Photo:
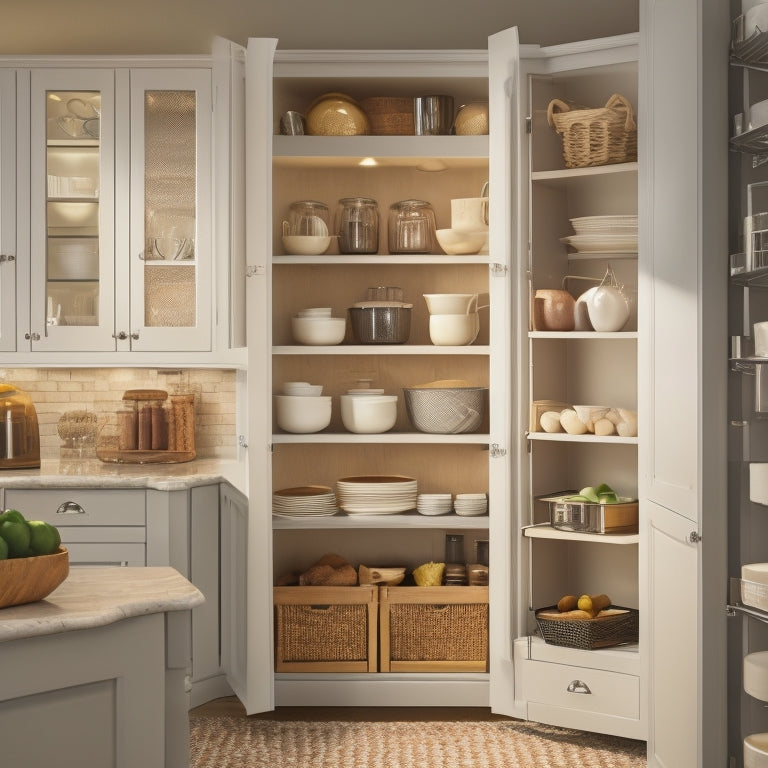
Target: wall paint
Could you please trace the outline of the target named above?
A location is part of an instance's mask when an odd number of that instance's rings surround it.
[[[548,45],[638,31],[638,0],[431,0],[388,0],[382,3],[342,0],[289,0],[285,3],[263,0],[117,0],[3,0],[0,30],[0,54],[70,54],[209,53],[212,36],[221,36],[244,45],[249,37],[277,37],[282,49],[486,49],[488,36],[513,25],[519,28],[521,42]]]

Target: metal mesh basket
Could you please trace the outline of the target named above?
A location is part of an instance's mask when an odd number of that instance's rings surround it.
[[[405,401],[407,414],[414,428],[421,432],[441,434],[457,434],[477,431],[482,423],[488,389],[484,387],[463,387],[459,388],[404,388]]]
[[[610,647],[618,645],[637,642],[639,633],[639,611],[613,606],[619,612],[590,619],[562,617],[554,618],[546,618],[541,614],[557,612],[557,605],[536,612],[536,619],[541,635],[547,644],[587,650]]]
[[[411,316],[411,307],[397,306],[368,306],[364,307],[350,307],[349,311],[353,333],[358,343],[363,344],[397,344],[407,342],[410,334]]]

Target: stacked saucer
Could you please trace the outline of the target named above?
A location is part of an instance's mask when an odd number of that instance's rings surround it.
[[[440,515],[450,513],[453,509],[452,495],[449,493],[437,493],[433,494],[419,494],[417,498],[417,511],[423,515]]]
[[[330,516],[339,513],[335,494],[331,488],[326,486],[302,486],[280,490],[273,492],[272,505],[272,512],[275,517],[307,517]]]
[[[367,475],[369,476],[348,477],[337,480],[337,489],[339,505],[347,514],[374,515],[396,514],[416,508],[417,496],[417,481],[411,477],[382,475]]]
[[[456,494],[454,508],[457,515],[462,516],[479,516],[487,514],[488,508],[488,501],[487,494],[481,493],[463,493],[461,494]]]

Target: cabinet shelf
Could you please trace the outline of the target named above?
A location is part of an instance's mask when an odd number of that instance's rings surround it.
[[[635,545],[639,543],[639,534],[594,534],[564,531],[554,528],[547,523],[523,526],[523,535],[529,538],[546,539],[595,543],[613,545]]]
[[[640,657],[638,644],[630,644],[602,649],[585,650],[569,648],[548,644],[539,636],[528,636],[516,639],[515,644],[528,646],[524,651],[526,658],[535,661],[542,661],[588,668],[596,668],[628,674],[639,675]]]
[[[588,177],[598,177],[616,173],[637,173],[639,167],[637,162],[624,163],[599,166],[591,166],[580,168],[547,170],[535,171],[531,172],[531,181],[535,182],[540,181],[550,182],[553,181],[561,181],[568,182],[569,180],[582,179]]]
[[[488,135],[480,136],[273,136],[273,165],[283,168],[298,167],[324,167],[357,166],[362,158],[375,157],[379,165],[400,166],[424,166],[424,170],[431,170],[430,165],[424,165],[427,157],[431,163],[440,160],[445,167],[475,166],[479,164],[487,165],[489,148]]]
[[[291,255],[273,255],[272,263],[276,265],[367,265],[386,266],[395,264],[420,266],[427,265],[463,265],[490,264],[491,260],[488,254],[463,256],[421,254],[417,255],[393,254],[378,254],[374,255],[327,255],[313,256]]]
[[[489,525],[489,518],[487,514],[483,516],[461,516],[454,514],[434,516],[422,515],[415,511],[388,515],[349,515],[342,513],[332,516],[302,517],[291,518],[272,516],[272,529],[289,530],[312,529],[393,529],[412,528],[425,529],[456,529],[487,530]]]
[[[638,336],[637,331],[604,332],[590,331],[571,331],[567,332],[547,331],[529,331],[528,335],[530,339],[561,339],[569,340],[576,339],[587,339],[592,340],[607,339],[618,340],[622,339],[631,340],[637,340]]]
[[[413,432],[392,432],[372,434],[360,434],[345,432],[334,433],[328,432],[320,432],[308,434],[286,433],[276,433],[272,435],[272,443],[277,444],[327,444],[331,443],[340,444],[400,444],[404,443],[413,444],[453,444],[488,445],[491,437],[486,433],[444,434]]]
[[[756,154],[765,154],[768,150],[768,124],[731,137],[730,144],[736,149],[742,152]]]
[[[564,433],[527,432],[526,436],[529,440],[538,441],[563,442],[584,443],[584,444],[593,443],[636,445],[638,444],[638,437],[624,437],[615,435],[599,436],[593,434],[575,435]]]
[[[745,586],[755,594],[765,597],[768,592],[768,585],[745,580],[732,576],[729,580],[729,601],[726,607],[727,614],[732,616],[738,614],[751,617],[763,623],[768,624],[768,611],[757,607],[745,605],[742,599],[742,592]]]
[[[420,345],[375,344],[367,345],[342,344],[330,346],[290,345],[273,346],[272,355],[384,355],[390,356],[403,355],[440,355],[453,354],[486,356],[490,354],[490,348],[484,345],[450,346]]]

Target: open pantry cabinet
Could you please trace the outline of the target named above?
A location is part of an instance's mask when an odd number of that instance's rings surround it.
[[[566,47],[542,49],[537,56],[522,57],[519,98],[528,129],[523,142],[519,172],[521,195],[519,236],[512,276],[514,320],[518,341],[518,373],[513,386],[520,438],[512,513],[518,532],[517,570],[520,580],[513,626],[516,701],[523,702],[522,714],[529,719],[641,739],[645,737],[645,719],[641,710],[640,648],[636,642],[600,649],[546,643],[537,628],[535,611],[556,605],[564,595],[608,594],[613,605],[637,611],[640,607],[638,529],[616,534],[555,529],[550,523],[550,508],[541,498],[606,483],[621,497],[638,499],[638,438],[636,430],[576,434],[561,427],[545,432],[540,414],[573,406],[590,405],[609,407],[611,417],[637,418],[638,333],[637,328],[638,277],[637,215],[638,166],[635,152],[622,153],[615,163],[566,167],[562,139],[548,121],[548,106],[557,99],[572,110],[605,105],[614,94],[621,94],[636,121],[638,98],[638,46],[636,36],[586,44],[578,53]],[[566,330],[549,330],[549,324],[533,317],[542,290],[567,290],[575,299],[602,284],[611,272],[630,302],[630,314],[625,323],[610,330],[593,330],[590,323]],[[590,227],[574,237],[573,219]]]

